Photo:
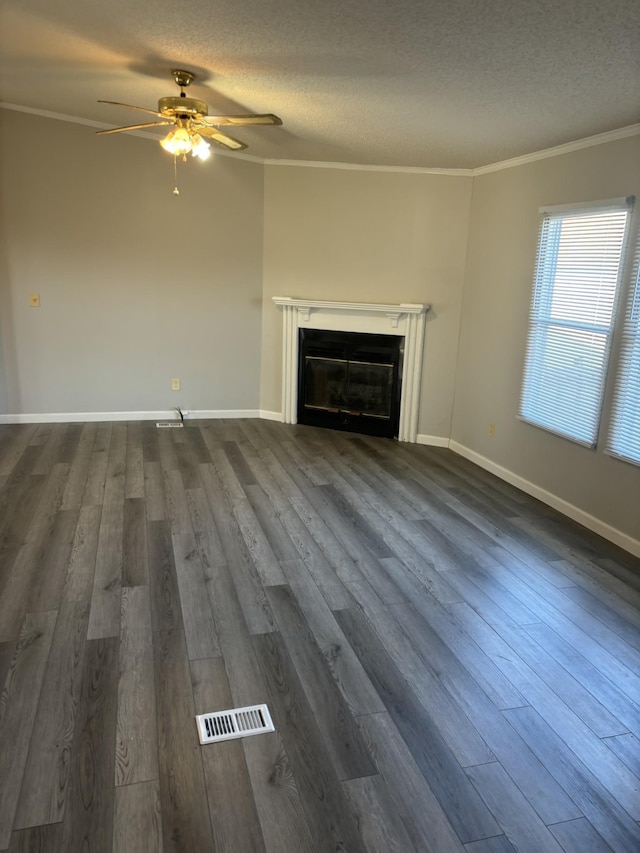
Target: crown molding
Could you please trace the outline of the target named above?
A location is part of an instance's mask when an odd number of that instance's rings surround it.
[[[602,133],[528,154],[473,169],[472,173],[474,177],[480,175],[515,167],[540,160],[558,156],[576,151],[640,134],[640,122],[626,127]]]
[[[37,108],[33,108],[6,102],[0,102],[0,108],[30,114],[52,119],[103,129],[109,129],[116,126],[83,118],[77,117]],[[150,137],[152,135],[138,131],[130,131],[130,135],[145,136]]]
[[[466,169],[406,166],[392,166],[356,164],[326,161],[312,161],[268,158],[263,159],[265,165],[312,168],[359,171],[368,171],[392,173],[431,174],[453,176],[472,177],[473,169]]]
[[[0,108],[35,115],[41,117],[73,123],[104,130],[109,130],[119,125],[110,124],[68,115],[46,110],[22,106],[5,102],[0,102]],[[216,147],[215,152],[216,156],[231,156],[235,159],[241,159],[256,163],[263,164],[263,159],[255,156],[237,152],[225,151]],[[134,136],[159,142],[159,135],[146,131],[139,130],[127,131],[127,136]]]
[[[495,163],[469,169],[355,164],[326,161],[314,161],[268,158],[237,152],[228,152],[216,149],[216,156],[227,156],[263,165],[360,171],[368,171],[392,173],[425,174],[465,177],[475,177],[561,155],[640,134],[640,122],[632,125],[598,134]],[[87,126],[104,130],[116,127],[115,125],[41,109],[4,102],[0,102],[0,108]],[[135,136],[158,141],[158,136],[148,132],[138,130],[127,132],[131,136]]]

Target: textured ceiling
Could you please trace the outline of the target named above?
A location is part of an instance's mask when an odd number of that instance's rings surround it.
[[[0,99],[6,103],[113,126],[137,122],[142,114],[97,103],[100,98],[155,108],[159,97],[178,94],[168,69],[179,66],[199,75],[189,94],[208,102],[210,113],[274,112],[283,119],[283,127],[245,128],[235,134],[250,145],[247,153],[260,158],[454,169],[479,167],[640,122],[640,0],[246,0],[2,0],[0,15]],[[116,145],[118,136],[102,138],[99,144]]]

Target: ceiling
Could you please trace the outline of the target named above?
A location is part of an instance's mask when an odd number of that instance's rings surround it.
[[[160,97],[179,94],[169,70],[182,67],[198,75],[188,94],[207,102],[210,113],[274,112],[283,119],[283,127],[245,128],[235,134],[250,146],[246,153],[259,158],[444,169],[476,168],[640,122],[640,0],[181,0],[2,0],[0,15],[0,101],[35,111],[47,111],[108,128],[143,121],[142,114],[96,102],[103,98],[153,108]],[[119,136],[101,137],[100,145],[118,145]]]

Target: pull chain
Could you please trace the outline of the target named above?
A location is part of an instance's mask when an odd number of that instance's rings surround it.
[[[179,196],[179,190],[177,184],[177,155],[174,155],[174,187],[172,192],[174,196]]]

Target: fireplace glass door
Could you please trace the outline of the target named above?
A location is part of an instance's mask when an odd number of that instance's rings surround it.
[[[320,330],[301,330],[300,347],[298,422],[307,424],[391,437],[396,435],[399,415],[400,368],[403,339],[397,336],[336,332]]]
[[[327,358],[306,355],[305,361],[306,396],[305,404],[308,408],[333,412],[345,412],[350,414],[378,418],[390,418],[392,405],[393,375],[394,365],[353,361],[345,359]]]

